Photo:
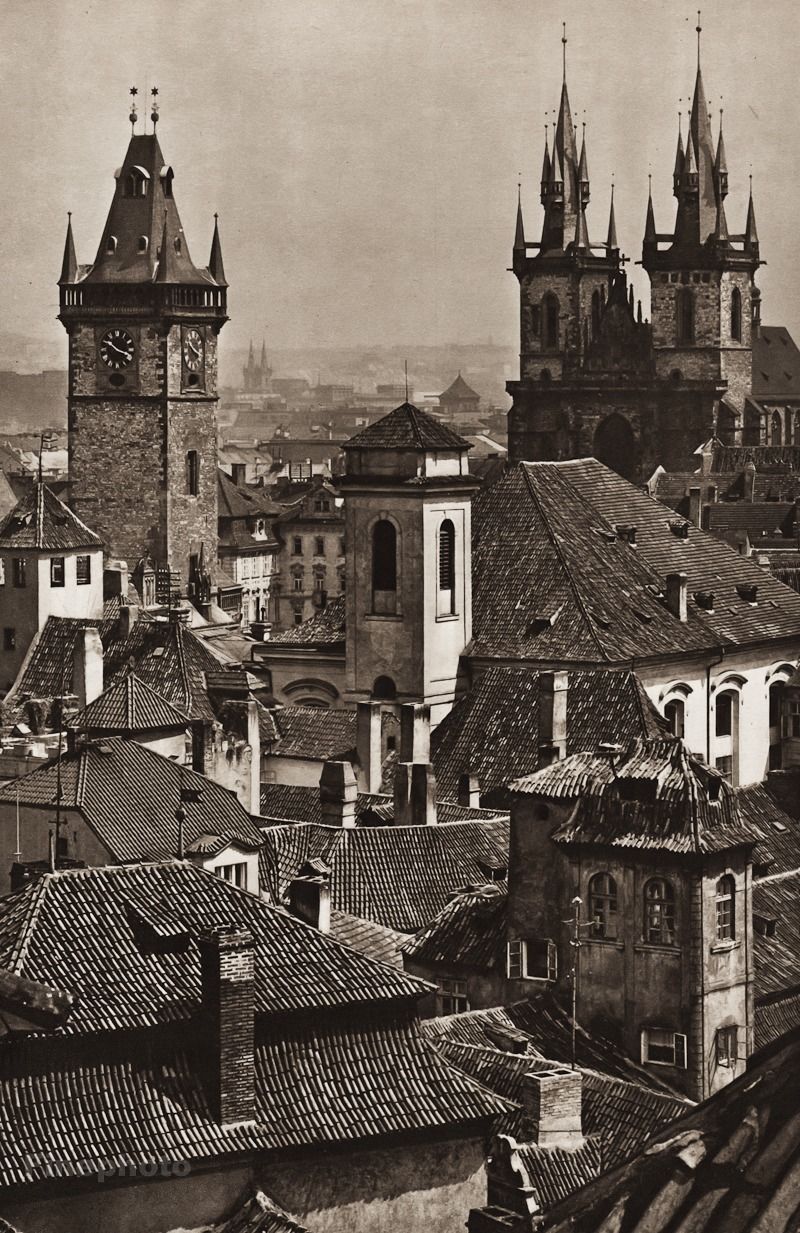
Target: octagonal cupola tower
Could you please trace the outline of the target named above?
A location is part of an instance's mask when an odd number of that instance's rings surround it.
[[[69,337],[69,501],[76,513],[99,532],[110,556],[127,560],[131,568],[145,558],[172,576],[172,590],[201,603],[208,601],[214,578],[203,563],[216,561],[217,519],[217,338],[226,320],[227,288],[216,216],[208,265],[200,268],[192,260],[174,196],[174,173],[162,154],[156,131],[158,112],[153,106],[151,133],[137,133],[136,108],[131,109],[132,135],[121,167],[115,173],[114,196],[93,264],[81,266],[77,262],[70,218],[60,280],[60,317]]]

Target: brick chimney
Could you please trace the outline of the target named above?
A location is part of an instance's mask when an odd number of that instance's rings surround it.
[[[77,699],[77,706],[80,711],[103,692],[103,648],[97,628],[89,627],[78,632],[73,653],[73,689]]]
[[[322,819],[324,825],[340,827],[354,827],[356,823],[356,814],[357,784],[352,765],[347,761],[329,761],[324,764],[320,779],[320,792]]]
[[[212,1114],[222,1126],[253,1122],[255,1115],[254,1037],[255,1017],[254,952],[253,937],[249,930],[235,926],[216,926],[198,936],[202,997],[202,1007],[208,1053],[208,1089]]]
[[[480,782],[478,777],[474,774],[467,772],[459,776],[457,798],[460,805],[468,807],[480,807]]]
[[[380,702],[360,701],[357,705],[356,749],[361,775],[362,790],[368,793],[379,793],[382,779],[382,710]]]
[[[691,487],[689,490],[689,511],[688,516],[689,520],[697,527],[701,527],[702,511],[702,491],[700,487]]]
[[[545,766],[566,757],[567,743],[567,713],[568,673],[560,671],[539,673],[539,719],[538,730],[539,766]]]
[[[523,1076],[521,1100],[524,1112],[525,1137],[545,1148],[575,1149],[583,1145],[582,1120],[582,1075],[580,1070],[558,1069],[533,1071]]]
[[[754,499],[754,495],[756,472],[756,468],[752,458],[749,458],[745,465],[743,473],[743,498],[745,502],[753,503]]]
[[[119,638],[124,638],[129,637],[138,618],[138,607],[122,600],[120,607],[117,623],[117,633]]]
[[[666,579],[666,605],[670,613],[682,622],[686,622],[688,613],[687,602],[687,591],[688,579],[686,574],[682,572],[668,573]]]
[[[430,759],[430,708],[427,704],[407,703],[400,706],[400,746],[398,762],[407,762],[428,763]]]
[[[331,921],[331,896],[329,878],[321,876],[310,877],[296,877],[289,884],[288,892],[290,912],[323,933],[329,933]]]
[[[246,482],[246,463],[238,462],[231,463],[231,478],[233,483],[237,486],[243,486]]]
[[[395,769],[394,796],[394,816],[395,825],[435,825],[437,821],[436,781],[432,765],[427,762],[399,762]]]

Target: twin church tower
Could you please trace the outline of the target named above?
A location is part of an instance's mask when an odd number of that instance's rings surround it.
[[[508,418],[510,461],[566,459],[593,455],[634,482],[648,478],[659,464],[670,470],[694,470],[693,452],[713,435],[730,444],[758,444],[762,434],[757,411],[746,404],[751,391],[752,339],[759,322],[759,294],[753,278],[761,261],[751,192],[743,234],[731,233],[727,221],[728,168],[721,123],[714,142],[700,63],[698,25],[698,61],[693,101],[685,143],[680,128],[672,180],[677,209],[673,232],[658,232],[651,197],[648,201],[641,263],[651,282],[651,322],[635,310],[617,238],[613,194],[605,240],[598,244],[591,239],[587,219],[590,185],[585,133],[580,150],[564,75],[552,144],[546,138],[540,185],[544,218],[539,241],[526,239],[521,203],[518,208],[512,267],[519,282],[521,302],[520,378],[506,386],[514,402]]]
[[[749,407],[753,332],[758,326],[758,293],[753,277],[761,261],[751,194],[744,233],[730,233],[725,212],[729,174],[721,128],[714,143],[698,55],[697,76],[688,132],[679,138],[673,174],[677,211],[673,233],[660,233],[648,202],[642,262],[651,280],[651,322],[635,313],[616,233],[613,198],[605,241],[593,243],[586,218],[591,189],[585,138],[579,152],[564,73],[557,124],[545,149],[541,175],[542,229],[539,241],[527,240],[520,204],[512,260],[521,295],[520,379],[510,383],[509,448],[511,461],[596,456],[627,477],[641,482],[660,464],[671,470],[692,467],[691,454],[713,434],[730,443],[758,443],[761,431],[756,410]],[[68,405],[70,502],[77,515],[100,535],[110,556],[125,558],[133,569],[146,558],[186,596],[208,599],[214,581],[217,535],[217,340],[227,317],[227,288],[216,221],[207,266],[194,265],[176,207],[173,170],[164,160],[156,133],[157,107],[153,111],[153,132],[136,134],[136,108],[131,111],[133,134],[116,182],[112,203],[93,265],[78,266],[70,222],[60,280],[60,318],[70,336]]]

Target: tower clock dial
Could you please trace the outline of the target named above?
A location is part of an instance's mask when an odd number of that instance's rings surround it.
[[[189,328],[183,334],[183,359],[186,369],[195,373],[201,370],[203,364],[204,346],[203,336],[197,328]]]
[[[124,329],[116,328],[109,330],[102,336],[99,349],[100,358],[107,367],[115,370],[127,367],[133,360],[135,352],[135,343],[130,334]]]

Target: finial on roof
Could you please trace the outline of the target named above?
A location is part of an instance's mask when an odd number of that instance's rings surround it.
[[[701,41],[702,26],[701,25],[701,10],[697,10],[698,22],[696,27],[697,39],[697,66],[699,71],[700,65]]]
[[[566,48],[567,44],[566,27],[566,22],[562,22],[562,69],[563,81],[566,82]]]
[[[154,86],[151,90],[152,101],[151,114],[150,118],[153,124],[153,131],[155,132],[156,127],[159,117],[159,109],[158,96],[159,92],[158,87]]]
[[[218,215],[215,211],[214,218],[214,229],[208,267],[209,272],[217,284],[221,286],[227,286],[224,270],[218,224]]]
[[[130,88],[129,93],[131,97],[131,106],[129,116],[129,122],[130,120],[133,135],[135,131],[135,124],[138,118],[136,99],[139,91],[135,85]]]
[[[408,370],[408,363],[407,358],[404,362],[405,393],[405,402],[408,403],[409,401]]]
[[[616,230],[614,198],[615,186],[612,174],[610,208],[606,247],[610,251],[618,248],[618,243]]]
[[[77,273],[77,263],[71,223],[71,211],[68,211],[68,224],[65,242],[59,285],[71,283],[75,281]]]

